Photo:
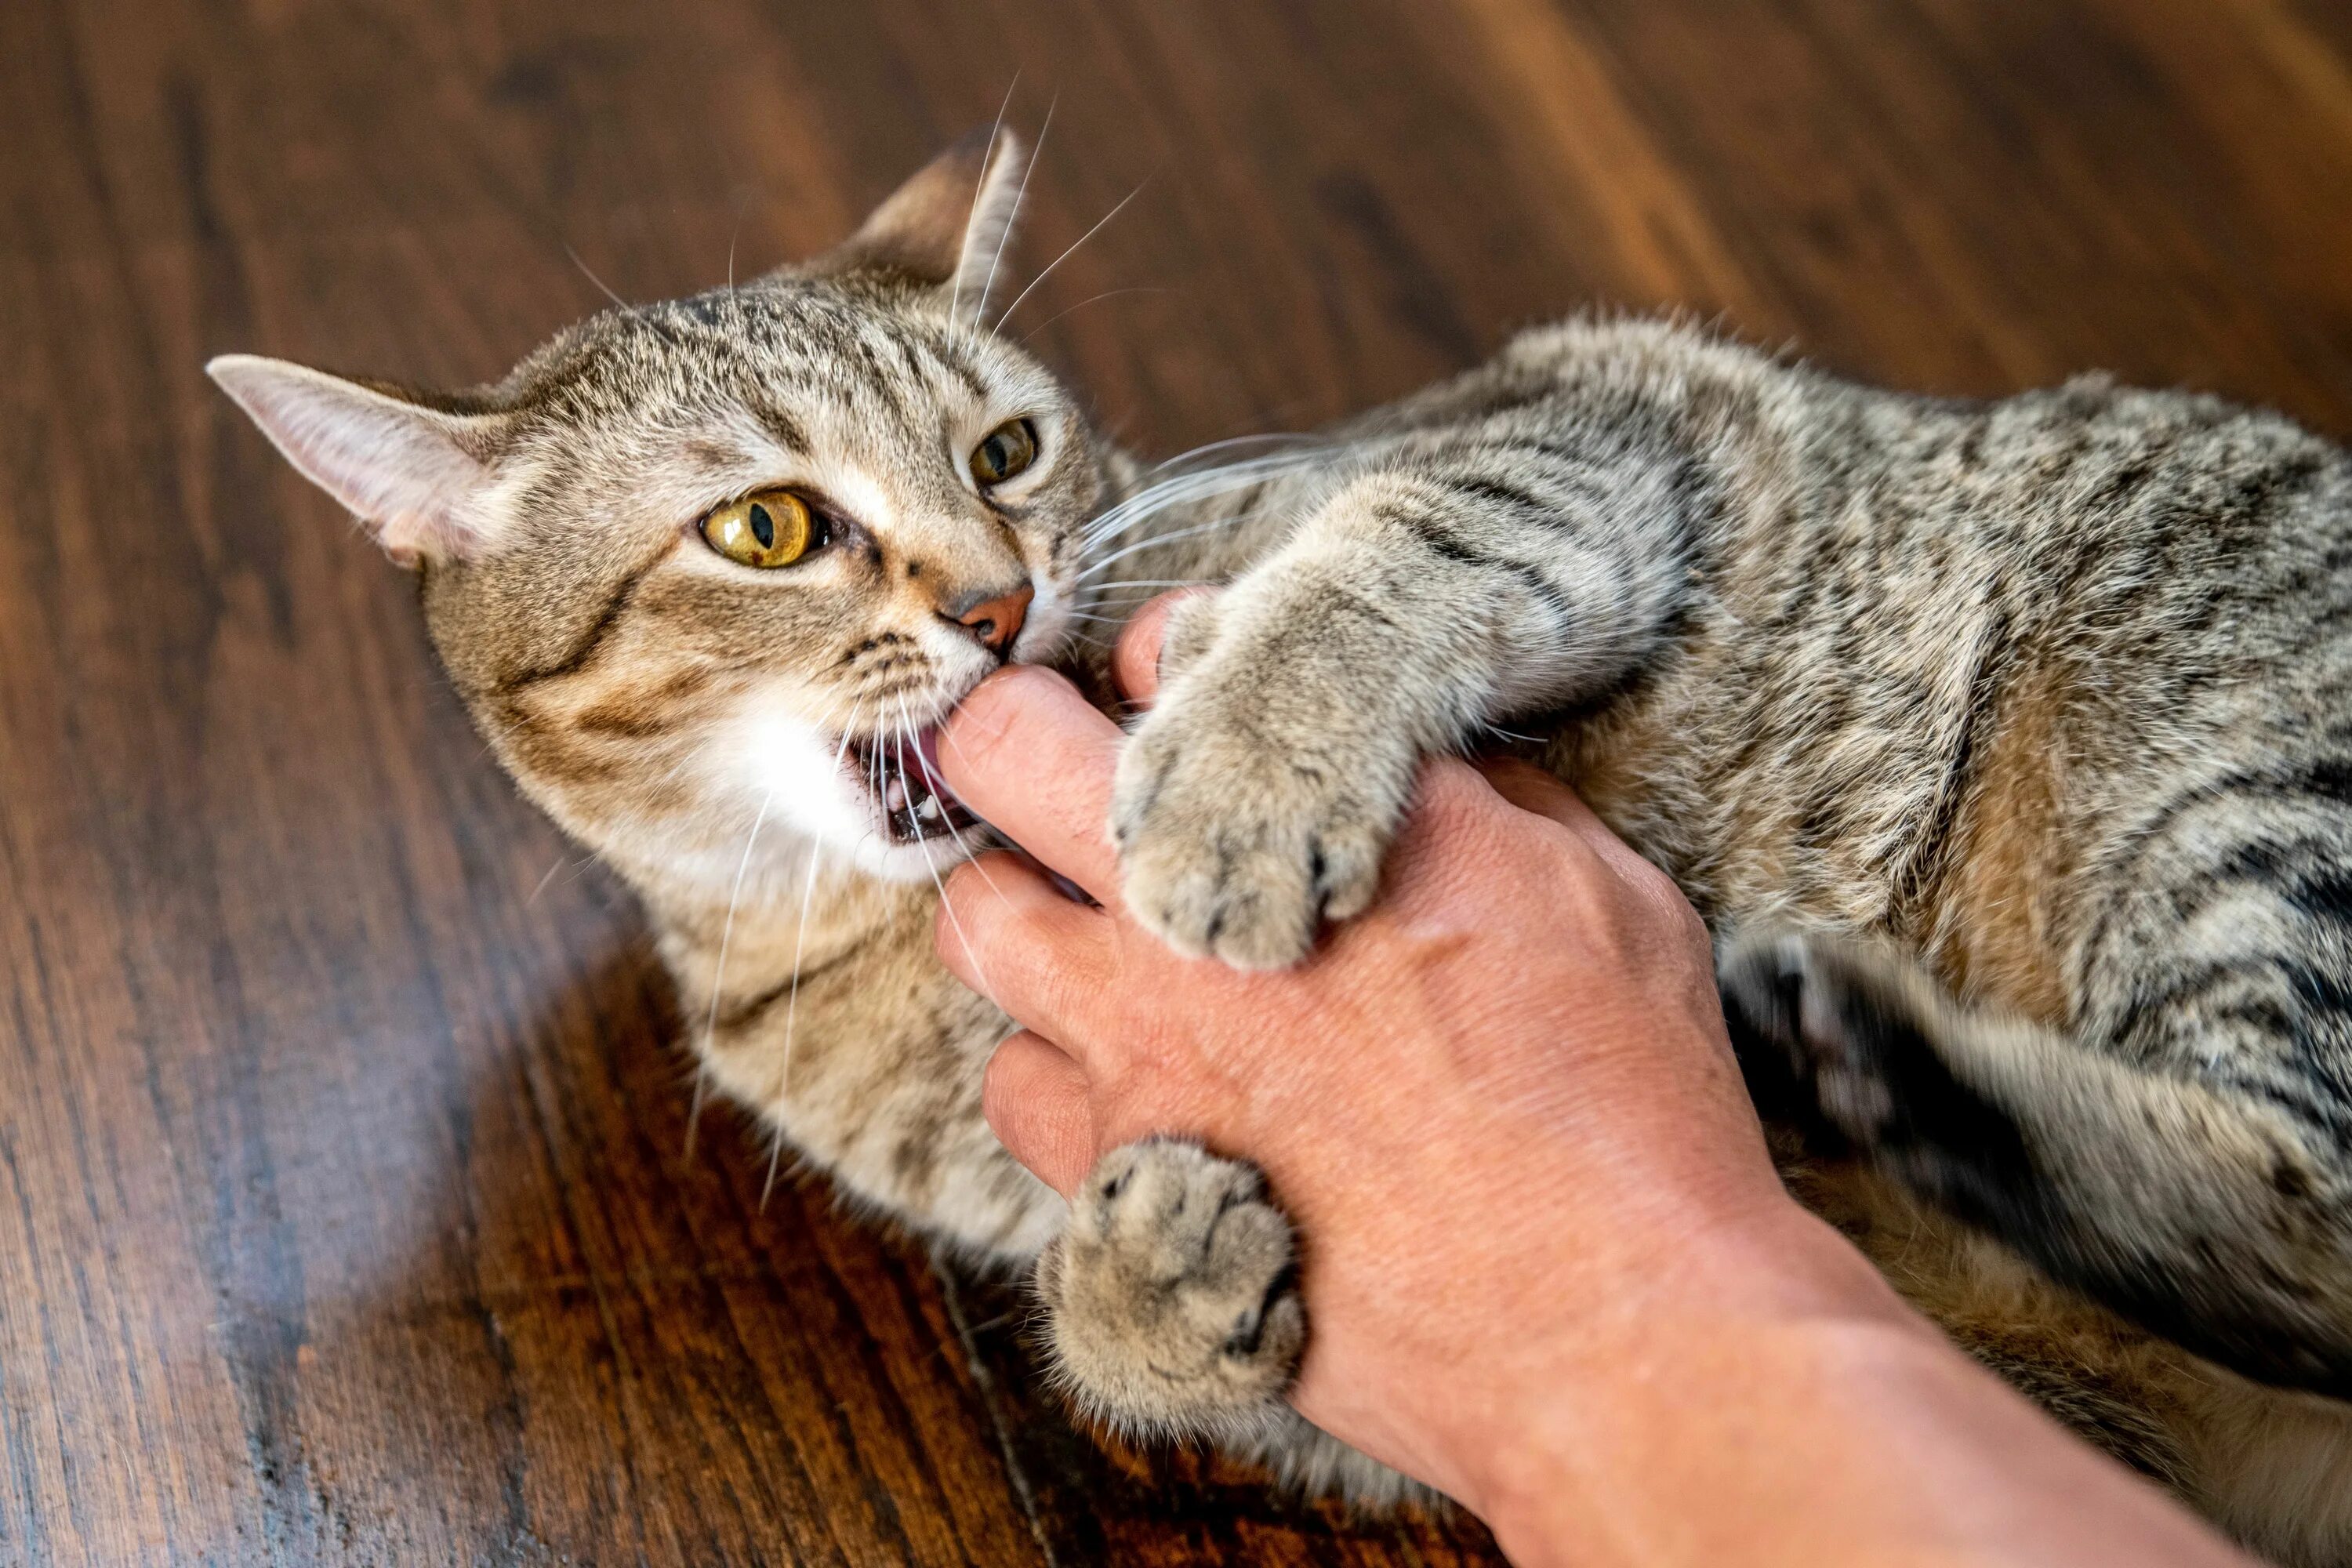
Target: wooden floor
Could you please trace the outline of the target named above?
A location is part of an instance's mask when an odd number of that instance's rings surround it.
[[[1052,121],[1018,258],[1024,280],[1139,186],[1133,204],[1055,271],[1013,321],[1146,449],[1316,421],[1468,363],[1515,323],[1585,305],[1677,306],[1855,373],[1941,393],[1994,393],[2087,368],[2242,394],[2352,436],[2352,10],[2333,0],[682,0],[667,9],[614,0],[5,0],[0,10],[0,1562],[15,1563],[1474,1563],[1492,1549],[1467,1521],[1360,1521],[1273,1501],[1246,1477],[1184,1458],[1102,1456],[1030,1387],[1018,1300],[841,1216],[821,1185],[785,1179],[763,1204],[761,1146],[724,1110],[692,1142],[673,1003],[625,896],[513,797],[432,671],[406,583],[276,459],[198,371],[207,354],[244,348],[423,381],[484,378],[611,289],[639,299],[698,289],[826,242],[930,150],[1012,101],[1016,122]]]

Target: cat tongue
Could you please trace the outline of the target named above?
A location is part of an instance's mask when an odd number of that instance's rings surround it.
[[[940,768],[938,752],[940,731],[937,724],[924,726],[915,736],[915,749],[923,781],[931,792],[944,801],[960,802],[952,790],[946,783]]]

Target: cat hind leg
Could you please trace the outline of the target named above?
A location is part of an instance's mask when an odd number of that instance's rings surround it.
[[[2186,1052],[2128,1054],[2095,1029],[2085,1038],[1957,1000],[1906,955],[1874,944],[1813,933],[1769,931],[1742,936],[1717,965],[1727,1016],[1760,1106],[1793,1102],[1815,1132],[1823,1131],[1942,1209],[1997,1237],[2048,1273],[2163,1336],[2260,1381],[2352,1397],[2352,1163],[2325,1115],[2335,1109],[2323,1074],[2255,1076],[2269,1062],[2246,1050],[2205,1068]],[[2143,1032],[2178,1026],[2190,1041],[2214,1038],[2213,1021],[2179,1005],[2121,1009]]]

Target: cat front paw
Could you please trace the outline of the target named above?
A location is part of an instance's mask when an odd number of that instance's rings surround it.
[[[1322,692],[1293,673],[1276,691],[1270,664],[1246,645],[1236,647],[1220,644],[1189,660],[1123,752],[1112,802],[1111,834],[1122,860],[1124,902],[1138,921],[1180,952],[1255,970],[1284,968],[1307,955],[1323,921],[1344,920],[1370,904],[1418,758],[1412,747],[1366,721],[1345,691]],[[1204,606],[1186,616],[1185,640],[1201,643]]]
[[[1048,1310],[1048,1336],[1056,1374],[1066,1392],[1086,1413],[1117,1428],[1140,1435],[1242,1437],[1279,1420],[1305,1341],[1305,1313],[1297,1290],[1296,1250],[1290,1224],[1270,1200],[1255,1169],[1178,1141],[1150,1139],[1105,1154],[1075,1197],[1066,1230],[1040,1259],[1036,1286]]]

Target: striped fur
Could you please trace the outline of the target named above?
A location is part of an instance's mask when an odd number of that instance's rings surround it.
[[[1582,320],[1527,333],[1474,372],[1305,443],[1153,474],[1102,443],[1050,375],[974,319],[975,234],[1002,234],[1016,162],[968,146],[923,174],[843,251],[744,288],[597,317],[479,394],[421,400],[409,439],[454,448],[376,521],[388,545],[418,558],[435,646],[521,787],[643,892],[707,1072],[849,1193],[983,1259],[1041,1266],[1060,1374],[1087,1409],[1139,1430],[1211,1432],[1313,1486],[1394,1498],[1404,1484],[1300,1424],[1278,1401],[1299,1343],[1288,1232],[1246,1170],[1174,1144],[1120,1151],[1066,1211],[987,1135],[978,1079],[1005,1021],[929,956],[935,873],[970,843],[880,844],[843,756],[933,722],[995,662],[938,625],[954,595],[1025,578],[1039,606],[1012,653],[1101,676],[1083,644],[1169,580],[1227,583],[1171,626],[1164,694],[1125,754],[1113,817],[1131,908],[1177,947],[1250,966],[1286,964],[1368,900],[1421,757],[1517,733],[1690,895],[1717,935],[1727,1008],[1793,1191],[1847,1231],[1907,1296],[2028,1394],[2284,1562],[2352,1560],[2352,460],[2281,417],[2093,379],[1985,404],[1864,389],[1665,321]],[[754,580],[700,552],[690,520],[735,493],[782,481],[822,490],[847,525],[826,560]],[[1045,433],[1039,471],[1019,495],[976,494],[956,467],[975,432],[1018,415]],[[287,402],[311,393],[223,376],[305,471],[353,496]],[[1183,1229],[1193,1193],[1249,1216],[1224,1237]],[[1144,1360],[1201,1369],[1189,1384],[1142,1377]]]

